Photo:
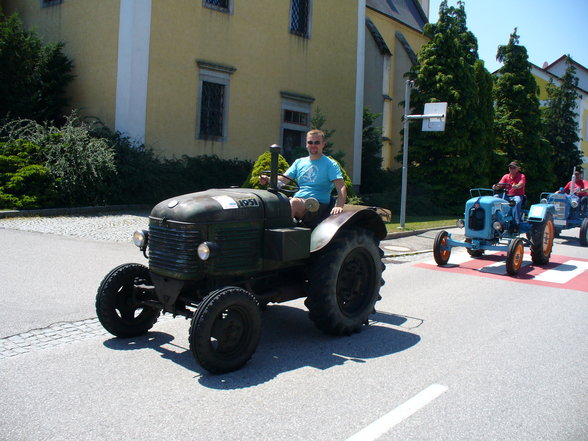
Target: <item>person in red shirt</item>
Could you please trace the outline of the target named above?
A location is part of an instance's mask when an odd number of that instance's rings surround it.
[[[585,216],[587,212],[588,202],[588,181],[583,180],[580,170],[574,170],[575,181],[574,186],[574,190],[573,194],[579,197],[580,201],[579,208],[580,206],[580,214]],[[569,194],[571,193],[572,181],[569,181],[563,189],[563,193]]]
[[[513,212],[513,216],[518,229],[521,220],[522,210],[522,206],[525,195],[526,176],[520,172],[520,166],[517,161],[513,161],[508,165],[509,173],[504,175],[498,183],[493,185],[493,190],[498,191],[504,189],[506,190],[504,198],[509,201],[511,200],[515,201],[515,204]]]

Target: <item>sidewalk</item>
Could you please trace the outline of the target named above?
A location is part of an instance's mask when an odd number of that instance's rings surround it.
[[[446,230],[454,234],[460,234],[460,229],[454,226],[444,226],[429,229],[393,232],[388,234],[386,238],[381,242],[380,246],[384,252],[384,257],[386,258],[427,253],[432,252],[435,237],[439,230]]]
[[[84,207],[57,209],[0,211],[0,222],[6,218],[5,225],[14,228],[63,235],[70,235],[101,240],[130,241],[133,229],[140,229],[146,227],[143,217],[147,217],[151,207],[138,205],[118,205],[120,206]],[[434,239],[438,231],[444,229],[459,234],[460,230],[453,226],[447,226],[428,229],[407,231],[390,232],[380,244],[386,258],[404,256],[432,252]],[[96,219],[80,218],[96,215]],[[65,221],[63,217],[71,217],[70,221]],[[55,217],[61,217],[58,221]]]

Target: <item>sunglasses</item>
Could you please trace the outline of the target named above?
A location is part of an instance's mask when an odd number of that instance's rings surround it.
[[[310,140],[306,142],[308,143],[306,144],[311,145],[318,145],[322,143],[322,141],[315,140],[315,141]]]
[[[513,169],[518,168],[517,166],[509,166],[509,169]]]

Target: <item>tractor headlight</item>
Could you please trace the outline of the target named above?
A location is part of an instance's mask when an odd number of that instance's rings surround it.
[[[147,247],[148,241],[148,231],[144,230],[138,230],[134,232],[133,237],[133,241],[136,246],[143,250]]]
[[[492,225],[494,229],[498,231],[502,231],[503,228],[501,223],[498,221],[494,221]]]
[[[542,198],[540,202],[540,203],[545,204],[547,203],[547,199],[546,198]]]
[[[212,257],[215,257],[218,253],[218,245],[212,242],[203,242],[198,246],[197,251],[198,256],[201,260],[205,261]]]
[[[456,226],[459,228],[464,228],[465,224],[464,220],[462,219],[458,219],[456,222]]]
[[[571,202],[571,206],[572,208],[576,208],[578,205],[578,201],[576,200],[572,200]]]

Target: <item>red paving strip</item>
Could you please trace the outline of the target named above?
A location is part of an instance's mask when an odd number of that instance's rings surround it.
[[[588,259],[575,258],[564,256],[552,255],[549,263],[543,266],[536,266],[532,264],[530,254],[526,253],[522,266],[516,276],[511,276],[507,274],[505,269],[506,253],[496,253],[465,261],[458,264],[452,264],[450,259],[447,265],[438,267],[435,261],[416,263],[415,266],[423,268],[456,273],[511,281],[516,282],[588,292]],[[556,282],[563,277],[564,281]],[[572,272],[579,273],[575,276]],[[564,280],[570,276],[569,280]]]

